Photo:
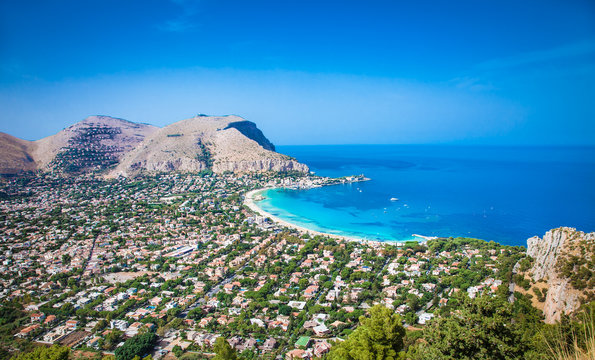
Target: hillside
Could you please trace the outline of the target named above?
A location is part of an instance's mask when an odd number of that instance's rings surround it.
[[[162,128],[106,116],[91,116],[55,134],[33,142],[23,140],[0,132],[0,174],[9,175],[38,170],[71,173],[94,171],[107,171],[109,176],[127,176],[142,172],[196,172],[211,170],[218,173],[227,172],[292,171],[308,172],[308,167],[287,156],[275,152],[275,147],[253,123],[236,116],[225,116],[221,117],[199,116],[177,122]]]
[[[146,139],[135,149],[126,155],[110,175],[122,175],[126,176],[140,171],[176,171],[191,172],[211,169],[216,172],[289,171],[293,170],[305,172],[308,168],[287,156],[274,152],[274,147],[270,142],[254,124],[237,116],[212,117],[204,116],[199,116],[177,122],[160,129]]]
[[[118,163],[122,156],[133,149],[147,136],[155,132],[158,128],[150,125],[140,124],[121,119],[105,116],[91,116],[51,136],[42,139],[35,142],[36,146],[32,154],[37,161],[40,169],[45,170],[56,169],[68,172],[75,172],[108,167]]]
[[[19,139],[8,134],[0,132],[0,155],[0,175],[14,175],[26,171],[36,171],[37,165],[31,154],[35,146],[33,142]]]

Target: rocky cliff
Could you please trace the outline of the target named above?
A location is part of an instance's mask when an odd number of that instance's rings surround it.
[[[171,171],[198,172],[208,169],[217,172],[294,171],[307,172],[308,167],[287,156],[275,152],[275,147],[253,123],[237,116],[225,116],[219,117],[199,116],[177,122],[162,128],[106,116],[92,116],[65,129],[56,134],[34,142],[22,140],[0,132],[0,174],[9,175],[36,170],[75,173],[90,171],[107,171],[110,176],[127,176],[142,172],[167,172]]]
[[[595,233],[585,233],[569,227],[561,227],[547,232],[542,239],[538,237],[533,237],[527,240],[527,254],[534,259],[532,267],[529,272],[535,282],[542,280],[547,282],[547,293],[544,306],[544,313],[547,323],[554,323],[560,319],[561,314],[570,314],[579,308],[582,302],[592,300],[595,296],[595,279],[594,274],[595,266]]]

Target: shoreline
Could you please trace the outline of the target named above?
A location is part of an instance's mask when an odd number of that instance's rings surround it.
[[[367,243],[393,245],[403,244],[408,241],[417,241],[413,239],[403,240],[374,240],[350,236],[340,235],[313,230],[303,226],[298,225],[282,219],[266,211],[257,205],[257,201],[253,198],[265,191],[275,189],[280,189],[283,187],[267,187],[265,188],[261,188],[248,191],[245,195],[244,201],[243,203],[252,211],[264,217],[270,218],[275,224],[296,230],[299,232],[308,234],[314,236],[318,235],[348,241],[353,241],[361,243]]]

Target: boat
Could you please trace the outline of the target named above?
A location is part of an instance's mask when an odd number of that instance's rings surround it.
[[[389,201],[399,201],[399,199],[395,197],[393,197],[389,199],[391,200]]]

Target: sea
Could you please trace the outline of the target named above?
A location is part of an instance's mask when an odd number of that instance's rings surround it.
[[[335,177],[364,174],[370,181],[322,187],[304,190],[272,189],[263,193],[265,198],[257,204],[266,211],[289,222],[317,231],[369,240],[390,241],[421,240],[413,235],[448,237],[472,237],[514,246],[526,246],[526,240],[533,236],[541,236],[550,229],[562,226],[574,227],[585,232],[595,231],[595,147],[530,147],[419,145],[330,145],[326,146],[278,146],[276,151],[289,155],[306,164],[317,175]]]

